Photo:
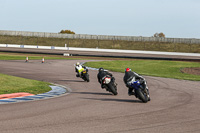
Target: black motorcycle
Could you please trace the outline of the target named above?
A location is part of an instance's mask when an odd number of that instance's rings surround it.
[[[119,94],[117,92],[117,85],[113,79],[114,78],[108,75],[106,76],[102,79],[102,85],[103,83],[105,87],[106,89],[106,90],[114,94],[115,95]]]
[[[81,73],[81,78],[85,81],[89,82],[90,81],[89,78],[88,69],[84,69]]]
[[[135,95],[135,97],[139,99],[143,102],[145,103],[151,100],[150,99],[150,98],[148,89],[143,87],[143,86],[141,85],[145,83],[146,85],[146,81],[144,80],[135,80],[137,81],[133,81],[131,84],[131,85],[134,89]]]

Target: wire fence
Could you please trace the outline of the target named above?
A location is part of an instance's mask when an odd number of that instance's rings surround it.
[[[0,35],[6,35],[19,36],[23,36],[40,37],[58,38],[79,39],[87,39],[104,40],[116,40],[133,41],[150,42],[160,42],[177,43],[194,44],[200,44],[200,39],[190,38],[173,38],[155,37],[146,37],[138,36],[140,37],[134,36],[116,36],[100,35],[96,35],[78,34],[65,34],[57,33],[39,32],[35,32],[17,31],[10,31],[0,30]]]

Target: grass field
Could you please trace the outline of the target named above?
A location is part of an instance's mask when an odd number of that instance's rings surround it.
[[[52,89],[49,87],[50,83],[43,82],[34,80],[26,79],[13,76],[6,75],[4,74],[0,74],[0,94],[6,94],[20,92],[27,92],[33,94],[38,94],[50,91]]]
[[[123,72],[124,74],[125,68],[129,67],[130,68],[134,71],[141,75],[155,76],[159,77],[172,78],[178,79],[189,80],[200,81],[200,76],[183,73],[180,70],[186,67],[200,67],[200,63],[190,62],[172,61],[166,61],[148,60],[139,60],[125,61],[121,61],[118,60],[114,61],[110,61],[92,62],[88,62],[84,65],[91,67],[97,68],[102,67],[105,69],[112,71],[119,72]]]

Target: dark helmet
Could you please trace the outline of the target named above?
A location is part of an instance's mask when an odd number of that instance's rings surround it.
[[[125,71],[126,72],[128,72],[132,70],[130,68],[126,68]]]
[[[105,70],[101,67],[100,69],[99,67],[99,72],[100,72]]]

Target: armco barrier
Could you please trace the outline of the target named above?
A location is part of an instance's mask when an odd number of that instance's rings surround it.
[[[17,48],[21,48],[38,49],[47,49],[51,50],[49,49],[62,50],[66,50],[66,52],[70,50],[77,51],[83,51],[100,52],[105,52],[122,53],[130,53],[147,54],[164,55],[172,55],[187,56],[200,57],[200,53],[188,53],[172,52],[164,52],[152,51],[148,51],[132,50],[126,50],[110,49],[105,49],[89,48],[85,48],[69,47],[62,47],[46,46],[40,46],[28,45],[24,45],[8,44],[0,44],[0,47],[4,47]]]
[[[78,39],[89,39],[106,40],[119,40],[132,41],[153,42],[160,42],[177,43],[195,44],[200,44],[200,39],[190,38],[169,38],[151,37],[144,37],[138,36],[140,37],[134,36],[116,36],[100,35],[96,35],[78,34],[65,34],[55,33],[39,32],[35,32],[17,31],[12,31],[0,30],[0,35],[4,35],[19,36],[27,36],[40,37],[44,37],[61,38]]]

